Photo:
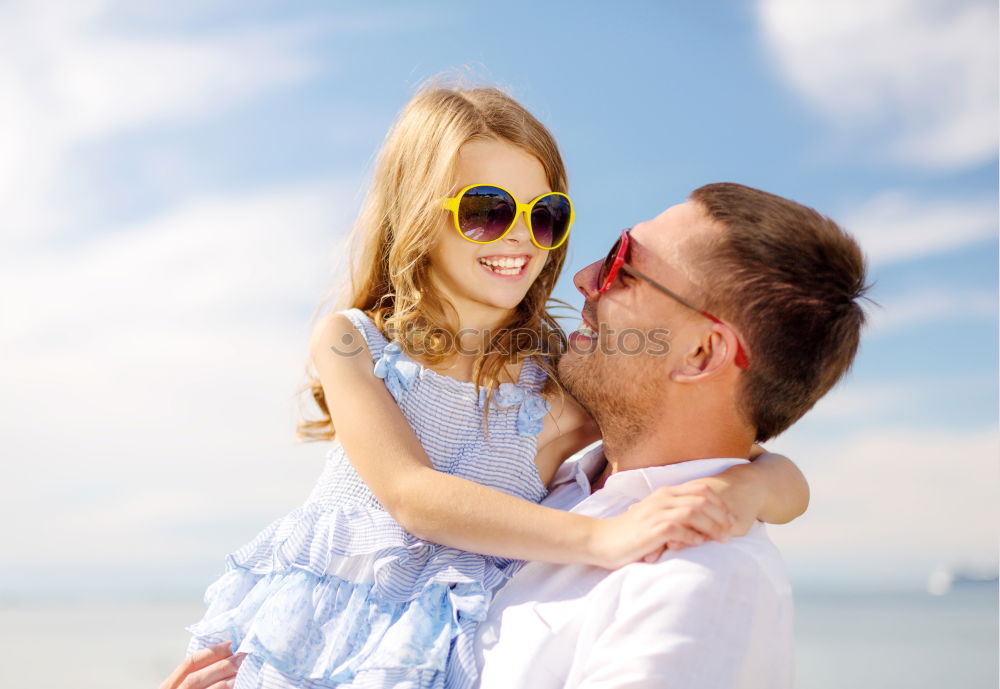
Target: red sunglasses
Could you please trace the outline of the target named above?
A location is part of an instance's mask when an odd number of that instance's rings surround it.
[[[599,289],[596,294],[603,294],[611,288],[620,270],[648,283],[661,292],[671,297],[685,306],[694,310],[715,323],[730,327],[718,318],[699,308],[683,297],[642,273],[629,264],[630,256],[630,241],[629,228],[622,231],[621,236],[612,247],[604,261],[598,276]],[[750,366],[748,357],[737,333],[737,350],[733,362],[740,368],[749,370]]]

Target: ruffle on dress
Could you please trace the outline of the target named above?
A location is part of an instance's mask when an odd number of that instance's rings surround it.
[[[401,359],[402,351],[399,342],[391,341],[384,347],[381,355],[376,361],[374,367],[374,375],[383,379],[390,392],[398,402],[403,392],[411,387],[414,380],[420,371],[420,366],[404,356]]]
[[[535,436],[542,431],[544,417],[548,412],[551,405],[536,391],[520,384],[508,383],[501,383],[496,390],[492,401],[498,408],[507,408],[519,405],[516,422],[516,428],[519,434],[525,436]],[[480,389],[479,406],[484,407],[486,403],[486,390]]]
[[[478,622],[483,620],[489,599],[477,585],[430,585],[415,600],[404,603],[388,601],[372,594],[373,584],[355,584],[331,575],[318,577],[302,570],[258,576],[244,569],[231,570],[213,585],[210,613],[188,631],[211,640],[231,640],[237,653],[252,653],[285,674],[299,678],[349,683],[360,673],[401,669],[444,672],[453,640],[461,631],[460,616]]]
[[[309,503],[269,526],[253,542],[228,558],[225,573],[209,587],[204,598],[209,611],[187,631],[209,643],[231,640],[235,652],[254,654],[278,671],[297,679],[337,683],[370,682],[381,676],[408,676],[420,686],[443,686],[449,655],[473,659],[474,626],[484,618],[494,591],[508,579],[520,562],[485,557],[418,540],[400,527],[387,513],[355,505],[332,509]],[[452,642],[463,648],[453,653]]]

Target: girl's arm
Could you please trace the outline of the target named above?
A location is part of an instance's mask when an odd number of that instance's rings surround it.
[[[788,457],[768,452],[755,443],[750,456],[750,464],[738,465],[714,476],[689,482],[677,487],[683,492],[703,486],[711,487],[721,498],[735,518],[731,533],[735,535],[744,535],[757,520],[776,524],[786,524],[804,513],[809,504],[809,486],[803,474]]]
[[[786,456],[769,452],[755,443],[750,458],[753,462],[748,466],[732,468],[754,471],[764,486],[764,496],[756,516],[759,521],[776,524],[785,524],[801,516],[809,505],[810,489],[805,477],[795,464]]]
[[[721,501],[715,494],[653,497],[614,518],[598,519],[542,506],[434,469],[411,427],[381,380],[374,376],[372,360],[358,332],[344,315],[330,315],[317,326],[310,344],[311,354],[326,395],[326,401],[340,441],[353,466],[388,512],[408,531],[419,538],[465,550],[501,557],[564,563],[584,563],[613,568],[633,562],[671,542],[696,544],[705,537],[722,538],[730,523]],[[354,356],[338,354],[350,348],[349,342],[360,352]]]

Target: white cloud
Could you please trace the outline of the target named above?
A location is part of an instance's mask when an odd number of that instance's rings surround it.
[[[137,225],[105,231],[92,240],[69,249],[26,248],[0,258],[3,271],[0,282],[6,292],[19,297],[3,301],[4,339],[16,341],[50,335],[53,327],[78,333],[94,328],[175,323],[211,325],[217,318],[273,310],[275,299],[313,297],[302,278],[331,260],[332,241],[348,225],[353,202],[345,187],[325,180],[234,195],[208,195],[188,201],[184,206]]]
[[[8,240],[42,236],[62,228],[73,218],[69,208],[52,200],[60,197],[60,185],[79,147],[116,133],[150,125],[189,122],[211,117],[278,86],[302,81],[317,68],[303,53],[302,44],[308,30],[298,26],[256,27],[201,32],[195,37],[171,37],[130,34],[114,27],[110,1],[69,2],[51,1],[6,3],[0,6],[0,40],[5,56],[0,62],[0,92],[4,93],[0,119],[0,186],[4,191],[4,208],[0,223],[0,234]]]
[[[760,0],[758,8],[763,37],[781,74],[795,90],[842,132],[857,137],[899,161],[931,167],[952,168],[992,161],[997,154],[998,111],[997,10],[995,2],[931,0],[811,0]]]
[[[837,422],[847,420],[856,420],[860,418],[871,418],[907,403],[912,399],[916,390],[900,387],[889,387],[882,385],[853,383],[848,385],[846,381],[836,387],[816,403],[815,407],[808,412],[809,422]]]
[[[901,191],[891,190],[881,193],[839,219],[842,225],[855,236],[869,258],[875,265],[905,261],[954,250],[998,236],[996,199],[972,200],[923,200]]]
[[[993,292],[966,290],[922,289],[879,301],[879,306],[869,308],[870,320],[869,333],[878,336],[885,335],[918,325],[929,324],[961,318],[972,318],[995,321],[997,317],[997,294]]]
[[[812,496],[809,512],[791,525],[772,528],[770,533],[781,548],[793,571],[808,570],[813,576],[826,570],[826,577],[854,583],[894,580],[920,584],[938,564],[995,563],[1000,532],[997,506],[1000,502],[1000,436],[995,428],[938,431],[921,429],[898,428],[866,431],[831,442],[821,442],[793,429],[770,449],[786,453],[798,462],[810,481]]]
[[[4,459],[0,481],[0,518],[19,524],[0,560],[21,572],[51,564],[127,563],[134,571],[149,565],[196,561],[215,568],[230,547],[307,496],[324,446],[297,447],[293,435],[297,406],[292,394],[303,379],[310,311],[333,282],[345,230],[354,211],[356,182],[321,179],[225,193],[193,192],[174,171],[188,169],[193,162],[166,152],[159,181],[174,199],[166,211],[136,208],[146,219],[117,226],[82,226],[77,218],[84,200],[66,192],[81,175],[81,156],[115,155],[118,134],[154,128],[169,130],[229,114],[276,89],[305,81],[321,67],[307,45],[318,32],[385,29],[390,23],[373,13],[303,23],[247,22],[234,4],[235,21],[194,21],[198,29],[163,30],[175,20],[190,24],[206,9],[203,2],[151,6],[158,18],[136,3],[44,1],[0,4],[0,92],[0,187],[3,191],[0,263],[0,437]],[[98,181],[93,186],[116,211],[134,188],[109,188]]]
[[[203,198],[141,225],[117,228],[68,254],[64,249],[4,256],[0,279],[4,324],[0,362],[0,440],[4,448],[4,478],[0,482],[0,516],[21,524],[2,558],[25,565],[54,562],[129,562],[134,565],[221,556],[248,532],[304,499],[318,469],[314,460],[323,448],[295,448],[293,392],[303,380],[310,310],[329,286],[354,203],[350,185],[316,182],[231,196]],[[192,539],[194,522],[207,531]]]

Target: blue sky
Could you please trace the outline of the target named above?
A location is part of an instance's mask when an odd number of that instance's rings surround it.
[[[0,81],[7,95],[0,117],[0,226],[1,352],[0,438],[5,449],[0,515],[16,526],[0,563],[0,591],[12,595],[105,589],[107,572],[123,572],[120,592],[198,590],[220,569],[223,555],[303,500],[320,468],[324,447],[294,444],[294,389],[300,382],[310,315],[329,286],[374,155],[394,116],[421,82],[445,71],[506,87],[553,130],[567,161],[577,216],[569,262],[556,295],[578,305],[570,280],[574,271],[604,254],[619,229],[655,215],[703,183],[731,179],[813,205],[854,232],[870,257],[877,308],[852,375],[796,427],[769,445],[799,461],[813,485],[813,508],[794,524],[772,530],[798,586],[921,586],[934,566],[996,564],[1000,489],[997,384],[997,10],[993,2],[889,0],[880,3],[778,0],[738,3],[634,3],[614,9],[595,3],[506,3],[492,8],[456,3],[382,3],[366,10],[345,3],[22,1],[0,7]]]

